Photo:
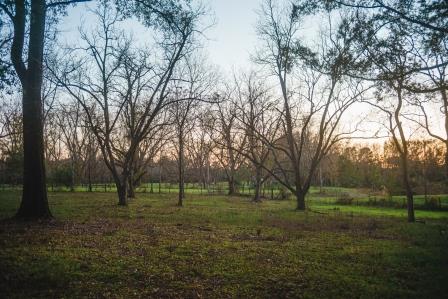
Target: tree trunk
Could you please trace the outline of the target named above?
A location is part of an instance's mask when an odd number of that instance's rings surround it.
[[[179,154],[178,152],[179,158],[178,167],[179,183],[178,204],[178,206],[183,206],[183,199],[185,198],[184,189],[184,151],[183,146],[184,148],[182,132],[179,137]]]
[[[75,191],[75,163],[73,158],[72,157],[71,166],[71,178],[70,191],[73,192]]]
[[[448,192],[448,100],[447,93],[445,89],[441,89],[441,93],[443,101],[443,106],[445,117],[444,122],[446,138],[445,139],[445,188],[445,192]]]
[[[406,192],[407,202],[407,208],[408,218],[408,222],[415,222],[414,206],[413,195],[412,191],[407,190]]]
[[[127,188],[126,179],[123,179],[124,183],[120,183],[116,184],[118,196],[119,202],[118,200],[118,205],[121,206],[126,206],[127,204]]]
[[[88,191],[91,192],[93,191],[92,188],[91,171],[91,164],[89,163],[91,163],[89,160],[88,171]]]
[[[210,194],[210,169],[209,160],[207,160],[207,165],[206,180],[207,193]]]
[[[397,148],[400,154],[403,177],[403,181],[406,192],[407,202],[408,222],[415,222],[414,208],[413,197],[413,193],[409,178],[408,159],[408,146],[407,142],[401,122],[399,118],[401,109],[403,103],[401,85],[397,90],[398,101],[398,105],[394,113],[395,122],[399,132],[401,141],[401,151],[400,148],[400,143],[397,139],[393,133],[393,137]],[[393,129],[390,131],[394,132]]]
[[[305,193],[300,191],[296,191],[297,208],[295,209],[300,210],[305,210]]]
[[[159,182],[158,193],[161,194],[161,190],[162,178],[162,168],[161,163],[160,161],[159,174]]]
[[[202,179],[202,184],[201,182],[202,188],[203,189],[207,189],[207,185],[206,178],[205,174],[203,174]]]
[[[235,182],[233,176],[232,176],[228,178],[228,184],[229,186],[228,195],[235,195],[236,193]]]
[[[261,173],[262,171],[260,167],[256,167],[255,180],[255,185],[254,196],[253,201],[257,202],[261,202],[261,197],[262,173]]]
[[[135,187],[133,175],[129,175],[127,187],[128,189],[128,195],[127,193],[128,198],[134,199],[135,197]]]
[[[48,218],[52,218],[48,203],[46,185],[46,179],[44,157],[43,126],[43,113],[41,93],[42,81],[42,66],[44,42],[45,20],[45,1],[32,0],[31,5],[30,30],[30,35],[28,51],[28,70],[22,69],[18,71],[22,84],[23,95],[22,99],[23,117],[23,138],[24,160],[23,186],[22,201],[16,217],[29,219]],[[19,63],[23,69],[22,52],[16,53],[17,49],[12,49],[12,59],[17,72]],[[17,11],[18,4],[16,2],[16,13],[25,13],[25,9]],[[21,32],[14,32],[14,39]],[[13,48],[16,46],[13,40]],[[15,28],[19,24],[14,24]]]
[[[407,207],[407,211],[408,217],[407,215],[408,222],[415,222],[414,205],[413,197],[413,193],[409,178],[408,167],[407,156],[402,156],[402,164],[403,178],[404,186],[406,190]]]

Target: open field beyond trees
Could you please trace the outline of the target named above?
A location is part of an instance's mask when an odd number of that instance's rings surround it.
[[[323,193],[314,192],[307,198],[308,210],[297,212],[294,200],[253,202],[247,197],[214,196],[194,194],[187,195],[184,207],[178,207],[176,194],[156,194],[142,193],[126,207],[116,206],[116,193],[59,192],[49,193],[50,205],[56,220],[34,224],[7,220],[17,211],[20,200],[20,191],[2,191],[0,195],[0,286],[3,298],[56,297],[134,298],[143,297],[194,297],[198,298],[253,297],[277,298],[283,297],[324,298],[443,298],[448,292],[447,280],[448,276],[448,211],[416,210],[417,223],[406,223],[406,209],[387,207],[378,207],[339,203],[330,190]],[[357,190],[345,190],[356,194]]]

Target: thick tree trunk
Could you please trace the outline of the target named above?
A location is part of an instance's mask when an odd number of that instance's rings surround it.
[[[23,191],[21,204],[16,216],[19,218],[35,219],[42,218],[51,218],[51,213],[49,209],[47,196],[45,172],[42,127],[42,121],[39,116],[40,112],[40,104],[36,103],[40,100],[40,94],[30,94],[24,90],[23,101],[23,133],[24,161],[23,184]]]
[[[233,177],[234,176],[230,176],[228,179],[228,185],[229,189],[228,191],[228,195],[235,195],[236,193],[235,181]]]
[[[413,196],[412,191],[408,191],[406,192],[407,202],[407,206],[408,222],[415,222],[414,205]]]
[[[117,184],[116,184],[118,196],[119,202],[118,200],[118,205],[121,206],[126,206],[127,204],[127,188],[126,183],[119,183]],[[126,179],[122,181],[126,182]]]
[[[42,66],[44,42],[45,18],[45,1],[32,0],[31,4],[30,33],[28,59],[28,70],[22,69],[18,71],[22,84],[23,96],[22,100],[23,110],[23,142],[24,158],[23,191],[21,205],[16,215],[18,218],[35,219],[52,217],[48,204],[46,185],[46,178],[44,158],[43,125],[43,113],[41,93],[42,81]],[[23,64],[20,57],[12,57],[17,72],[19,64]],[[16,53],[12,48],[12,56],[17,55],[21,56],[22,53]],[[25,13],[23,10],[15,13]]]
[[[305,193],[300,191],[296,191],[297,208],[295,209],[300,210],[305,210]]]
[[[136,197],[135,194],[135,187],[133,175],[130,175],[128,179],[128,187],[127,185],[128,191],[128,195],[127,193],[128,198],[134,199]]]

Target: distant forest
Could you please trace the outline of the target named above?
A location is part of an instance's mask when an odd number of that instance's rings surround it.
[[[387,141],[382,144],[359,144],[351,143],[336,145],[322,162],[313,179],[313,186],[334,187],[365,188],[374,193],[381,192],[392,195],[404,195],[405,191],[402,187],[402,181],[400,175],[400,160],[391,141]],[[441,194],[447,192],[446,171],[444,164],[445,154],[444,144],[434,140],[418,140],[409,142],[411,178],[414,194]],[[54,187],[63,187],[74,190],[78,186],[82,186],[89,191],[89,184],[112,184],[113,180],[98,152],[95,148],[90,157],[80,159],[74,163],[63,151],[53,152],[53,159],[47,162],[48,185]],[[208,165],[191,150],[186,154],[185,167],[186,183],[193,184],[198,188],[207,189],[214,185],[227,182],[226,169],[215,157]],[[177,160],[170,155],[166,155],[161,158],[147,163],[136,176],[136,187],[149,183],[176,184],[178,180]],[[23,162],[20,144],[14,144],[0,141],[1,150],[0,171],[0,184],[19,187],[22,183]],[[241,185],[254,186],[254,179],[249,161],[245,161],[238,167],[235,177],[236,187],[241,189]],[[265,188],[280,188],[278,182],[271,177],[265,180]],[[63,148],[63,144],[59,144],[59,148]],[[53,149],[58,145],[53,145]]]

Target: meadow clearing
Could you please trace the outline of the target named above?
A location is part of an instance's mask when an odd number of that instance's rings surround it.
[[[141,297],[194,298],[262,297],[267,298],[291,297],[310,298],[443,298],[448,292],[448,255],[448,211],[416,210],[417,223],[406,223],[406,210],[401,208],[340,203],[329,188],[322,194],[314,190],[307,199],[308,209],[304,212],[295,211],[295,200],[265,200],[261,203],[253,203],[248,196],[234,197],[214,195],[187,194],[184,207],[177,207],[176,193],[141,193],[125,207],[118,207],[115,193],[49,192],[50,207],[56,220],[34,224],[9,220],[19,205],[20,191],[2,191],[0,195],[0,288],[5,298],[54,297],[137,298]],[[358,190],[351,190],[352,194],[362,196]],[[441,195],[442,202],[446,204],[446,198]]]

